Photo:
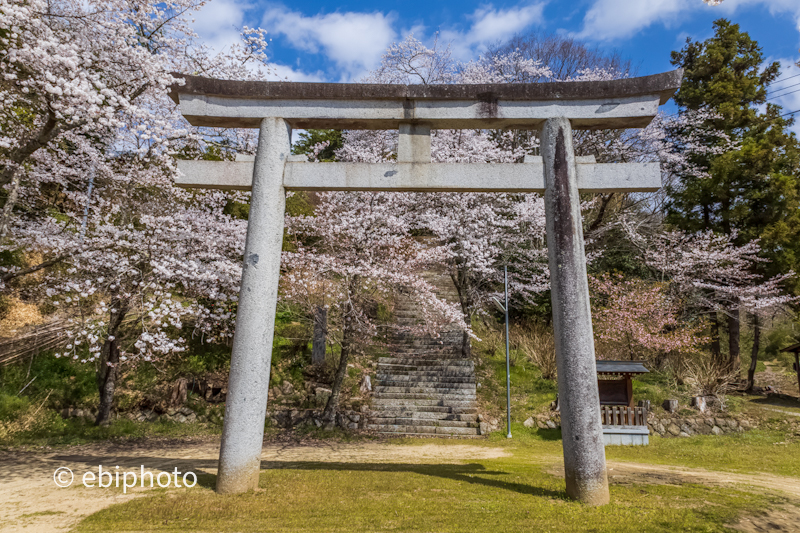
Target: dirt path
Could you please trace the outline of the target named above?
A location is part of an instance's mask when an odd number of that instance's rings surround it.
[[[79,480],[85,471],[97,472],[98,465],[108,468],[120,467],[120,471],[144,470],[172,472],[175,467],[182,472],[215,474],[219,447],[218,438],[188,441],[147,441],[140,443],[111,444],[107,443],[73,447],[55,451],[26,451],[0,452],[0,532],[24,531],[29,532],[67,531],[82,518],[109,506],[145,494],[148,489],[139,489],[124,495],[121,488],[85,488]],[[463,462],[511,456],[511,451],[503,448],[457,443],[450,444],[396,445],[375,442],[350,444],[338,443],[290,443],[284,444],[266,444],[263,451],[263,467],[289,466],[295,461],[439,464],[446,463],[458,464]],[[781,492],[800,502],[800,479],[763,474],[753,476],[668,466],[611,461],[608,465],[610,482],[620,484],[670,484],[697,483],[715,486],[738,486]],[[800,517],[800,508],[791,505],[773,511],[765,517],[747,518],[734,526],[750,533],[761,531],[794,531]],[[68,489],[55,486],[53,474],[58,467],[68,467],[74,472],[75,482]],[[551,474],[563,476],[563,467],[559,455],[539,456],[539,463]]]
[[[137,444],[97,444],[73,447],[51,452],[35,451],[0,452],[0,532],[48,532],[68,530],[82,518],[114,504],[124,502],[147,493],[148,489],[130,490],[124,495],[121,488],[85,488],[80,481],[85,471],[97,473],[99,464],[111,469],[119,465],[121,471],[139,471],[170,472],[176,467],[181,472],[216,474],[219,449],[219,439],[195,441],[148,441]],[[267,444],[262,451],[262,467],[290,466],[293,461],[393,463],[398,462],[421,464],[459,463],[470,460],[498,458],[510,455],[505,449],[465,444],[406,446],[381,443],[360,443],[356,444],[326,443],[299,444],[291,442],[286,444]],[[55,485],[54,472],[61,467],[68,467],[74,474],[74,483],[66,489]]]
[[[800,478],[759,473],[755,475],[750,475],[722,472],[714,472],[697,469],[669,466],[611,461],[608,465],[609,481],[616,484],[643,484],[641,483],[679,485],[683,483],[694,483],[713,486],[735,486],[752,490],[767,490],[788,495],[800,504]],[[800,506],[792,503],[765,510],[761,515],[743,517],[730,527],[746,533],[777,532],[795,533],[800,523]]]

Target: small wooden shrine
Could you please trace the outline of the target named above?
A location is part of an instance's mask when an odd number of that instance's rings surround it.
[[[797,343],[782,350],[783,352],[790,353],[794,354],[795,361],[793,367],[796,373],[798,381],[798,386],[800,389],[800,343]]]
[[[649,444],[649,431],[647,425],[647,406],[634,406],[632,382],[634,376],[649,372],[642,362],[636,361],[620,361],[596,360],[600,406],[605,445],[644,445]]]

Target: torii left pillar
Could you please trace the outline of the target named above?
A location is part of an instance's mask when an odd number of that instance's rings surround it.
[[[234,339],[216,488],[218,493],[241,493],[258,487],[263,437],[269,385],[273,339],[284,225],[285,195],[283,180],[285,162],[290,152],[291,131],[289,125],[281,118],[264,118],[260,124],[258,147],[255,159],[252,186],[252,192]]]

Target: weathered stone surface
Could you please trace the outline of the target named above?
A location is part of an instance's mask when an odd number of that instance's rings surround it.
[[[663,409],[668,412],[671,413],[677,412],[678,408],[678,400],[670,399],[666,399],[662,404]]]
[[[528,428],[532,428],[536,426],[536,422],[534,418],[530,417],[523,422],[524,427]]]
[[[678,436],[681,432],[681,428],[675,424],[671,423],[666,427],[666,431],[671,434],[675,436]]]
[[[260,121],[259,141],[255,163],[243,267],[232,353],[216,489],[220,493],[238,493],[257,488],[260,468],[270,373],[284,221],[285,195],[282,178],[286,156],[290,153],[290,128],[283,119],[268,118]]]
[[[683,431],[682,430],[678,436],[681,437],[688,437],[692,436],[690,434]]]
[[[585,400],[598,397],[594,344],[576,166],[570,121],[565,118],[553,118],[546,121],[542,130],[540,150],[543,158],[546,187],[545,196],[546,223],[556,355],[558,374],[558,395],[560,406],[567,495],[584,502],[596,505],[608,503],[609,497],[606,469],[604,441],[598,402]]]
[[[706,400],[704,396],[696,396],[692,398],[691,405],[696,408],[702,413],[707,410],[707,405]]]
[[[576,128],[621,128],[646,126],[657,112],[658,105],[665,102],[680,84],[681,70],[651,76],[604,81],[513,84],[379,85],[233,81],[178,75],[186,78],[186,84],[173,86],[171,95],[181,107],[181,112],[192,125],[215,127],[258,127],[258,119],[265,117],[283,117],[295,128],[397,129],[401,123],[412,121],[425,123],[437,128],[469,128],[536,127],[552,116],[564,116],[571,120]]]
[[[718,426],[715,425],[711,430],[711,432],[715,435],[719,435],[723,434],[723,433],[722,429]]]

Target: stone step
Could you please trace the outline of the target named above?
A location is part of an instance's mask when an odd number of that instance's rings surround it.
[[[479,427],[479,423],[475,422],[451,420],[423,419],[404,417],[393,418],[387,417],[369,419],[368,424],[379,425],[421,426],[472,428]]]
[[[377,369],[377,374],[400,375],[414,375],[412,374],[403,374],[407,372],[435,372],[445,376],[463,376],[474,375],[474,372],[464,369],[464,367],[442,367],[438,369],[434,367],[418,367],[410,365],[379,365]]]
[[[477,415],[477,409],[474,405],[461,407],[453,406],[445,406],[415,405],[414,404],[393,404],[379,405],[373,406],[377,409],[370,412],[377,413],[383,412],[394,413],[415,413],[419,415],[441,416],[460,415]]]
[[[421,381],[447,383],[475,383],[475,378],[470,374],[462,373],[464,374],[443,375],[437,372],[430,372],[410,371],[403,373],[380,373],[376,374],[375,379],[379,381],[386,382],[390,381],[395,382],[406,382]]]
[[[457,414],[447,411],[439,412],[416,411],[403,408],[389,408],[378,411],[370,411],[365,414],[368,419],[374,419],[383,417],[396,418],[407,418],[423,420],[447,420],[469,422],[477,422],[477,414]]]
[[[421,386],[417,387],[413,386],[388,386],[378,385],[374,387],[374,392],[382,396],[385,394],[408,393],[419,394],[431,394],[469,397],[474,398],[476,393],[475,388],[465,389],[450,387],[436,387],[432,386],[428,387]]]
[[[415,366],[444,366],[465,367],[474,368],[474,365],[472,361],[460,359],[447,359],[425,358],[391,357],[380,357],[378,363],[378,364],[408,366],[412,364]]]
[[[426,365],[404,364],[383,364],[379,363],[377,366],[377,373],[394,374],[401,375],[408,372],[435,372],[441,375],[469,375],[474,375],[474,371],[471,367],[444,365],[440,366]]]
[[[375,382],[376,392],[378,387],[393,387],[421,389],[421,391],[425,391],[429,389],[441,390],[452,389],[467,389],[475,392],[476,387],[476,383],[468,383],[447,381],[441,382],[436,381],[404,380],[388,380],[380,379]]]
[[[375,431],[382,433],[407,434],[436,435],[479,435],[479,428],[444,427],[426,426],[390,425],[368,424],[364,427],[368,430]]]
[[[460,356],[461,352],[461,348],[436,346],[420,347],[390,347],[386,348],[398,357],[411,358],[434,359],[443,360],[450,359],[454,359]]]
[[[396,398],[380,397],[373,399],[373,406],[382,408],[387,407],[413,407],[418,410],[422,408],[430,408],[435,407],[449,409],[456,413],[455,409],[472,409],[476,407],[475,401],[461,396],[456,399],[444,398],[416,398],[400,397]]]
[[[401,400],[405,399],[410,400],[429,400],[452,401],[456,401],[475,402],[475,395],[455,394],[431,393],[409,392],[384,392],[379,395],[379,399],[396,399]]]

